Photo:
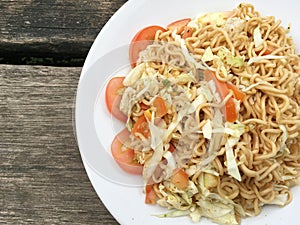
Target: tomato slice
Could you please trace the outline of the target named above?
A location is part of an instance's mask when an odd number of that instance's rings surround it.
[[[120,90],[125,87],[123,85],[123,79],[124,81],[125,77],[113,77],[108,83],[106,89],[105,95],[106,105],[109,112],[116,118],[123,122],[126,122],[127,118],[125,114],[124,116],[124,113],[120,111],[120,104],[122,96],[121,97]]]
[[[232,90],[234,95],[235,99],[242,101],[245,99],[246,95],[247,94],[243,92],[238,89],[239,88],[234,85],[230,83],[226,83],[228,89]]]
[[[183,190],[187,188],[189,184],[189,177],[187,173],[184,173],[186,172],[182,169],[178,168],[176,169],[175,169],[171,178],[171,181],[178,189]]]
[[[147,105],[142,102],[140,103],[139,104],[142,110],[146,110],[150,108],[151,107]]]
[[[185,39],[192,36],[193,32],[193,28],[189,27],[185,27],[182,35],[182,38]]]
[[[145,202],[147,204],[156,204],[156,200],[157,198],[152,184],[148,184],[148,186],[147,184],[145,189],[146,193]]]
[[[143,170],[143,165],[140,164],[136,161],[134,159],[135,154],[133,149],[128,148],[124,150],[122,148],[124,145],[125,141],[129,138],[130,133],[126,128],[121,131],[121,132],[117,134],[113,141],[111,145],[111,149],[112,155],[114,159],[120,167],[122,169],[127,173],[141,175]]]
[[[217,91],[219,94],[222,100],[229,94],[229,90],[225,82],[222,82],[218,80],[214,72],[210,70],[205,70],[204,73],[204,77],[206,81],[208,81],[213,80],[215,84]],[[232,122],[236,121],[237,115],[234,99],[232,96],[227,102],[226,101],[225,107],[222,108],[222,111],[225,117],[226,121],[231,122]]]
[[[268,55],[273,53],[273,50],[274,52],[277,48],[275,46],[267,45],[265,50],[264,51],[261,55],[263,56]],[[256,51],[256,54],[260,54],[263,50],[258,50],[260,51]]]
[[[173,30],[177,29],[177,33],[179,34],[182,33],[187,25],[191,20],[190,18],[183,18],[185,19],[181,19],[173,22],[168,25],[167,24],[167,29],[169,30]]]
[[[170,144],[169,149],[170,152],[172,153],[176,151],[176,149],[174,145],[172,144]]]
[[[150,134],[150,131],[148,123],[146,117],[143,115],[139,117],[135,123],[132,128],[132,133],[135,137],[139,138],[140,137],[135,134],[138,133],[142,134],[145,138],[149,138]]]
[[[267,55],[272,53],[272,52],[276,50],[276,48],[277,47],[273,46],[268,45],[264,53],[263,54],[263,55]]]
[[[156,113],[155,115],[160,118],[167,114],[167,109],[165,103],[165,101],[159,96],[158,96],[154,99],[153,104],[153,105],[156,109]]]
[[[151,42],[151,40],[154,40],[156,32],[159,30],[160,30],[164,32],[167,30],[164,28],[159,26],[153,25],[154,26],[149,26],[144,28],[137,33],[132,40],[129,49],[129,57],[132,68],[136,66],[136,63],[139,56],[139,53],[147,47]]]

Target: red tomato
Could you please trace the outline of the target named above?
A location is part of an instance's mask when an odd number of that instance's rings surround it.
[[[187,173],[182,169],[176,168],[178,169],[175,169],[171,178],[171,181],[178,189],[183,190],[187,188],[189,184],[189,177]]]
[[[139,56],[139,53],[143,50],[151,43],[151,40],[154,40],[156,32],[159,30],[160,30],[164,32],[167,30],[162,27],[154,25],[154,26],[145,27],[136,34],[132,40],[129,49],[129,57],[132,68],[136,66],[136,63]]]
[[[153,105],[156,109],[156,117],[159,117],[160,118],[167,114],[167,109],[165,103],[165,101],[160,97],[158,96],[154,99],[153,104]]]
[[[175,152],[176,149],[174,145],[172,144],[170,144],[169,149],[169,150],[171,153]]]
[[[230,83],[226,83],[228,89],[232,90],[234,95],[235,99],[242,101],[243,101],[246,96],[246,94],[238,89],[239,88],[234,85]]]
[[[135,134],[138,133],[142,134],[145,138],[149,138],[150,134],[149,126],[147,120],[144,115],[142,116],[140,116],[135,123],[132,128],[132,133],[135,137],[139,137]]]
[[[147,184],[145,189],[146,193],[145,203],[148,204],[156,204],[156,197],[157,199],[152,183],[151,185]]]
[[[193,28],[187,27],[185,27],[182,35],[182,38],[185,39],[192,36],[193,30]]]
[[[139,103],[140,106],[142,110],[146,110],[150,108],[151,107],[147,105],[141,102],[142,103]]]
[[[122,147],[127,139],[129,138],[130,133],[126,128],[117,134],[113,141],[111,145],[111,149],[112,155],[115,161],[117,162],[121,169],[128,173],[141,175],[142,174],[143,166],[136,161],[134,159],[135,154],[133,149],[129,149],[123,150]]]
[[[183,18],[185,19],[181,19],[173,22],[168,25],[167,24],[167,29],[169,30],[173,30],[177,29],[177,33],[179,34],[182,33],[187,25],[191,20],[190,18]]]
[[[222,100],[229,94],[229,90],[225,82],[222,82],[218,80],[214,72],[210,70],[205,70],[204,72],[204,76],[205,80],[209,81],[212,80],[214,81],[217,91],[219,94]],[[235,104],[233,97],[232,97],[226,102],[225,107],[222,108],[222,111],[225,117],[226,121],[231,122],[237,121],[236,120],[237,116]]]
[[[124,88],[123,83],[123,81],[125,77],[113,77],[108,83],[106,89],[105,95],[106,99],[106,103],[108,111],[116,118],[120,120],[121,121],[126,122],[127,118],[120,110],[120,106],[121,98],[122,98],[120,93],[119,93],[122,88]]]
[[[272,53],[272,52],[276,50],[276,48],[277,47],[273,46],[268,45],[264,53],[263,54],[263,55],[267,55]]]

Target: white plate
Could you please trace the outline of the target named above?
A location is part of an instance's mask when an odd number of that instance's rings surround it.
[[[130,0],[118,10],[116,14],[111,18],[98,35],[89,53],[83,68],[78,87],[75,116],[76,124],[76,134],[81,155],[88,175],[98,195],[107,208],[121,225],[134,224],[140,225],[165,224],[177,225],[182,224],[193,224],[188,217],[160,219],[152,215],[166,211],[158,206],[151,206],[144,204],[144,195],[141,188],[142,182],[141,178],[124,173],[114,162],[109,151],[110,144],[116,132],[122,128],[122,124],[111,118],[105,107],[104,94],[103,90],[110,77],[117,74],[125,75],[129,65],[128,54],[128,45],[136,32],[147,25],[158,25],[165,26],[170,22],[181,18],[192,17],[207,12],[231,10],[241,2],[234,0],[213,0],[209,1],[201,0]],[[271,2],[258,0],[247,1],[252,4],[264,15],[273,15],[282,20],[282,24],[286,26],[292,22],[292,35],[296,43],[300,43],[300,34],[298,29],[298,36],[296,27],[300,28],[300,21],[297,17],[300,6],[299,0],[275,0]],[[300,207],[300,187],[293,188],[294,201],[284,208],[274,207],[265,207],[258,217],[243,219],[242,224],[266,224],[271,225],[297,224],[298,217],[297,212]],[[213,224],[207,220],[203,219],[200,224]]]

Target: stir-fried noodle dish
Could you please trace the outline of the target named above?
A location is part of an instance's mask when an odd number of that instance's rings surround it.
[[[241,218],[258,215],[264,205],[275,205],[284,206],[292,201],[291,187],[299,183],[300,169],[300,99],[299,56],[295,51],[295,44],[289,34],[290,27],[283,27],[280,20],[272,16],[263,16],[249,4],[241,4],[229,12],[210,13],[191,19],[183,19],[170,24],[166,29],[153,26],[155,31],[151,42],[146,37],[147,44],[131,43],[131,53],[138,49],[137,59],[128,75],[122,81],[118,94],[121,100],[117,104],[117,109],[126,116],[125,132],[128,138],[120,142],[118,134],[112,145],[112,151],[115,159],[124,170],[133,173],[142,173],[146,203],[159,205],[168,209],[157,217],[190,216],[193,221],[199,221],[203,216],[219,224],[241,224]],[[118,141],[122,144],[117,155],[115,145]],[[119,155],[126,154],[126,160]]]

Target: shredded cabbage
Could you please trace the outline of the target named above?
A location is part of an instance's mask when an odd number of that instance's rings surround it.
[[[192,28],[199,29],[199,27],[197,19],[194,19],[190,21],[187,25],[188,27]]]
[[[239,171],[235,158],[233,150],[233,146],[238,142],[240,137],[245,131],[245,125],[244,125],[240,123],[232,123],[226,122],[224,127],[217,128],[212,131],[214,133],[225,133],[229,135],[225,144],[226,155],[227,163],[228,173],[235,178],[240,181],[241,179]]]
[[[209,164],[201,168],[201,171],[205,173],[213,175],[217,177],[219,176],[219,173],[216,171],[215,170],[212,166],[213,165]]]
[[[274,199],[270,202],[269,203],[269,204],[280,205],[278,206],[283,206],[287,203],[288,199],[288,194],[286,193],[282,193],[284,194],[277,194]]]
[[[170,80],[174,83],[182,85],[185,84],[192,82],[196,82],[195,78],[192,73],[193,72],[188,72],[190,73],[181,73],[180,75],[173,79],[170,78]]]
[[[232,32],[234,29],[234,32],[238,33],[243,31],[243,30],[245,26],[245,20],[241,19],[237,17],[234,17],[230,18],[226,21],[225,26],[225,27],[227,30]]]
[[[254,29],[253,36],[254,40],[254,44],[256,48],[262,45],[263,43],[262,35],[260,31],[260,27],[258,26]]]
[[[229,174],[233,177],[239,181],[241,181],[241,176],[236,162],[235,157],[233,150],[233,146],[239,141],[240,137],[245,131],[245,125],[240,123],[232,123],[226,122],[225,127],[225,133],[229,134],[229,136],[225,144],[226,157],[227,163],[228,174]]]
[[[239,112],[240,110],[240,105],[241,101],[234,98],[233,99],[235,106],[236,112]]]
[[[198,107],[199,106],[204,103],[208,101],[207,100],[203,94],[199,95],[198,95],[191,104],[187,112],[187,114],[191,114],[195,112]]]
[[[158,83],[157,80],[152,77],[148,77],[143,79],[142,79],[144,86],[144,88],[137,93],[136,94],[135,98],[138,99],[142,97],[147,91],[151,90],[151,87],[153,87],[153,85]]]
[[[173,210],[171,211],[170,211],[166,213],[155,215],[153,215],[159,218],[174,217],[186,216],[190,214],[190,210]]]
[[[286,127],[283,125],[279,125],[279,127],[282,131],[283,132],[282,137],[280,148],[280,151],[285,151],[283,150],[287,149],[287,151],[289,151],[288,148],[286,148],[286,141],[288,137],[288,133]]]
[[[173,217],[178,217],[183,216],[190,215],[193,222],[198,222],[202,216],[206,217],[219,224],[228,225],[237,225],[238,223],[235,216],[235,210],[243,216],[245,213],[243,209],[239,205],[235,204],[232,200],[224,198],[219,195],[215,193],[211,193],[205,185],[205,174],[202,172],[198,178],[198,185],[197,187],[193,181],[189,181],[189,185],[186,191],[181,190],[177,189],[175,185],[165,180],[164,185],[159,185],[159,189],[161,193],[164,197],[158,200],[158,204],[163,206],[168,207],[168,204],[171,205],[177,209],[182,209],[169,211],[163,214],[155,215],[160,218]],[[196,194],[199,194],[199,198],[195,206],[192,202],[192,198],[190,198]],[[172,194],[164,191],[164,186],[171,190]],[[182,200],[180,200],[177,196],[181,196]],[[189,206],[183,206],[187,204]]]
[[[192,221],[195,222],[199,222],[201,218],[201,210],[199,208],[195,208],[197,209],[193,209],[195,210],[193,211],[189,214],[191,218]]]
[[[204,186],[209,189],[210,188],[212,188],[217,187],[218,183],[218,179],[217,176],[215,176],[209,173],[204,173],[204,177],[203,182],[204,180]]]
[[[149,124],[149,128],[151,136],[151,148],[152,148],[154,152],[151,158],[145,162],[143,170],[143,178],[145,183],[147,183],[147,182],[154,172],[158,164],[161,160],[163,156],[164,152],[163,145],[163,135],[165,131],[165,129],[160,128],[154,125],[154,117],[152,117],[152,121]]]
[[[217,104],[219,104],[223,101],[222,100],[218,92],[217,93],[215,82],[212,80],[211,79],[208,83],[208,85],[215,100]]]
[[[212,61],[216,64],[217,64],[220,69],[220,71],[223,75],[224,77],[228,76],[228,72],[225,65],[229,66],[230,67],[240,67],[244,64],[245,58],[246,57],[240,56],[235,56],[225,47],[224,47],[218,51],[217,55],[214,55],[210,47],[209,47],[207,48],[206,48],[201,60],[204,63],[211,61]],[[208,68],[211,69],[213,68]]]
[[[184,39],[182,39],[180,35],[176,34],[176,29],[172,32],[172,36],[176,42],[179,42],[182,50],[182,52],[186,60],[191,63],[194,64],[197,69],[206,69],[206,67],[200,63],[195,60],[193,56],[189,53],[188,48],[186,46]]]
[[[236,139],[230,138],[228,138],[226,145],[225,143],[226,156],[227,164],[228,174],[229,174],[233,177],[239,181],[241,181],[241,178],[237,164],[235,160],[235,156],[234,155],[232,146],[232,142],[235,142]],[[231,142],[231,144],[229,140],[233,141]]]
[[[167,174],[166,173],[166,178],[167,178],[171,177],[174,170],[177,167],[176,162],[174,158],[174,157],[170,151],[166,151],[163,155],[163,156],[167,161],[166,169],[165,170]]]
[[[232,54],[228,49],[224,47],[225,48],[220,49],[217,54],[219,58],[223,61],[222,62],[230,66],[231,67],[241,67],[244,63],[245,57],[241,56],[236,56],[232,55]]]
[[[189,184],[185,191],[186,191],[186,192],[189,197],[191,197],[199,192],[197,187],[194,182],[190,181],[189,180]]]
[[[231,205],[227,204],[223,204],[219,202],[215,201],[208,201],[200,199],[197,203],[200,207],[202,213],[205,217],[209,218],[214,222],[224,225],[238,225],[238,223],[236,220],[234,212],[234,207]]]
[[[188,175],[189,177],[194,175],[199,169],[197,165],[191,165],[191,166],[185,169],[185,171]]]
[[[300,176],[298,178],[297,176],[296,182],[295,180],[296,184],[300,185]]]
[[[193,201],[192,196],[198,193],[198,189],[192,181],[190,181],[189,186],[185,191],[183,190],[179,190],[173,183],[168,181],[164,181],[163,184],[159,184],[159,190],[163,197],[157,201],[158,204],[165,207],[168,207],[169,209],[173,207],[179,210],[186,210],[192,207],[193,203],[192,204]],[[172,207],[169,206],[171,205]]]
[[[236,123],[226,122],[225,125],[226,128],[225,133],[230,134],[231,136],[239,138],[245,131],[245,125],[241,123]]]
[[[223,137],[223,133],[213,133],[209,144],[208,151],[208,157],[201,161],[200,165],[202,166],[206,166],[207,165],[211,162],[213,161],[217,154],[217,152],[220,148],[222,141]],[[216,109],[212,123],[213,131],[214,129],[223,128],[223,118],[222,114],[219,109]]]
[[[201,15],[197,17],[198,23],[211,24],[215,24],[216,26],[220,26],[224,25],[227,19],[227,18],[224,14],[224,12],[211,12],[213,13],[209,13]]]
[[[210,47],[206,48],[206,49],[202,57],[202,61],[204,62],[208,62],[213,60],[214,58],[213,52],[212,51]]]
[[[204,175],[202,172],[198,178],[199,188],[202,194],[200,200],[195,203],[200,206],[200,209],[201,215],[211,219],[214,222],[221,224],[238,224],[235,217],[235,210],[241,214],[239,215],[245,215],[244,211],[240,206],[236,204],[231,200],[226,198],[226,199],[215,193],[211,193],[205,186],[204,183]]]
[[[211,139],[212,135],[212,125],[211,120],[208,119],[202,129],[204,138],[209,139]]]
[[[171,193],[164,192],[162,193],[164,196],[166,201],[172,199],[172,202],[173,206],[176,202],[176,208],[181,208],[192,205],[193,199],[192,201],[192,196],[193,196],[198,193],[198,190],[196,185],[191,181],[190,180],[188,186],[185,190],[181,190],[176,187],[173,183],[168,181],[164,181],[164,186],[173,193],[171,194]],[[174,194],[179,194],[184,201],[181,201],[175,197],[178,200],[174,201],[176,200],[171,196],[175,196]]]
[[[258,56],[250,58],[250,60],[246,63],[249,65],[251,65],[253,63],[259,62],[266,59],[285,59],[288,57],[286,56],[269,55],[265,55],[263,56]]]
[[[203,94],[209,103],[210,102],[212,101],[214,97],[210,90],[207,86],[208,85],[203,86],[205,85],[202,86],[197,89],[197,93],[198,95]]]
[[[123,85],[126,86],[132,86],[142,75],[145,70],[145,65],[146,64],[142,63],[133,68],[125,78],[123,82]]]
[[[187,115],[195,112],[199,105],[203,104],[203,103],[207,102],[206,98],[201,94],[202,95],[197,96],[192,103],[188,106],[179,111],[178,114],[176,121],[173,121],[169,126],[167,130],[164,135],[163,140],[164,142],[169,139],[170,136],[173,132],[175,128],[176,128],[183,118],[183,117]]]

